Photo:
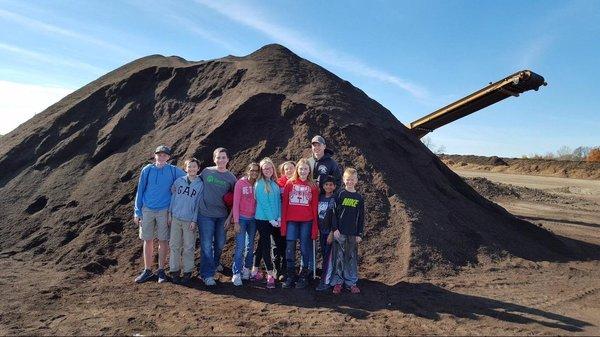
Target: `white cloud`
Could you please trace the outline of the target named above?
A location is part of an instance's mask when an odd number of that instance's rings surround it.
[[[49,55],[36,52],[18,47],[13,45],[5,44],[0,42],[0,50],[6,51],[34,61],[41,62],[51,65],[73,68],[84,70],[97,75],[105,73],[106,70],[87,63],[62,57],[53,57]]]
[[[244,5],[219,2],[211,2],[207,0],[196,0],[197,3],[209,8],[234,21],[247,26],[260,32],[296,51],[309,56],[326,65],[338,67],[350,73],[361,76],[374,79],[397,86],[419,100],[430,101],[430,94],[428,90],[416,84],[381,70],[375,68],[351,56],[326,47],[310,39],[305,37],[301,34],[286,27],[272,23],[272,21],[262,17],[257,11]]]
[[[68,88],[46,86],[40,85],[26,84],[0,80],[0,134],[6,134],[35,115],[74,91],[74,89]]]
[[[66,29],[37,20],[12,12],[6,10],[0,9],[0,18],[6,19],[46,34],[58,35],[72,39],[76,39],[82,42],[94,45],[103,49],[112,51],[128,57],[135,56],[127,49],[107,42],[90,36]]]
[[[189,31],[205,39],[206,40],[218,45],[233,53],[239,54],[240,50],[224,39],[213,32],[210,31],[201,27],[192,21],[185,18],[179,15],[172,14],[168,16],[170,21],[179,25],[183,27]]]

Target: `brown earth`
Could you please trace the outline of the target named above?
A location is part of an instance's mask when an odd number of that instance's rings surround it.
[[[572,161],[564,161],[547,159],[502,158],[495,156],[490,157],[470,155],[451,155],[443,154],[439,156],[446,165],[452,169],[516,174],[535,175],[571,178],[600,180],[600,162]]]
[[[598,333],[598,263],[598,239],[564,236],[518,218],[478,194],[411,135],[391,113],[348,82],[276,45],[269,45],[246,57],[231,57],[203,62],[189,62],[177,57],[151,56],[131,63],[104,76],[63,99],[4,137],[0,143],[0,200],[5,213],[0,222],[0,262],[2,272],[0,334],[396,334],[419,333],[461,334]],[[237,173],[250,161],[269,155],[277,160],[296,159],[306,151],[307,139],[316,133],[324,135],[340,164],[358,167],[367,206],[366,237],[360,248],[362,292],[359,296],[319,294],[311,290],[267,291],[261,283],[234,289],[226,275],[218,275],[222,284],[210,292],[196,282],[189,288],[153,283],[136,285],[131,281],[140,268],[141,246],[131,219],[137,174],[148,159],[148,154],[159,142],[174,146],[175,161],[194,155],[207,166],[215,146],[227,146],[233,155],[232,170]],[[226,265],[231,261],[231,236],[223,254]],[[589,310],[568,311],[574,304],[589,303]]]

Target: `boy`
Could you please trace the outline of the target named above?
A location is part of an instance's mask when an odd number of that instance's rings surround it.
[[[185,175],[184,171],[177,167],[167,163],[170,157],[171,149],[166,146],[162,145],[157,147],[154,153],[155,163],[147,165],[142,169],[138,183],[134,211],[134,223],[139,226],[139,238],[144,241],[143,246],[144,269],[140,275],[136,277],[135,282],[142,283],[150,279],[153,275],[151,269],[153,262],[153,239],[159,238],[159,254],[157,275],[159,284],[167,280],[164,270],[168,249],[169,231],[167,220],[167,215],[171,199],[171,187],[176,179]]]
[[[195,231],[198,214],[198,207],[203,189],[203,182],[197,175],[200,167],[199,162],[196,158],[192,158],[185,161],[187,175],[179,178],[174,182],[172,190],[174,191],[171,200],[168,217],[171,226],[170,235],[170,271],[173,283],[187,285],[189,284],[194,265]],[[180,260],[183,260],[183,279],[180,278],[181,265]]]
[[[323,179],[323,189],[325,193],[319,196],[318,213],[318,221],[320,236],[320,242],[322,257],[322,273],[320,282],[316,289],[318,291],[323,291],[329,289],[329,280],[327,277],[327,266],[329,262],[329,255],[333,237],[330,238],[331,226],[331,220],[335,203],[334,192],[336,188],[334,176],[328,175]]]
[[[357,244],[361,242],[364,229],[364,200],[362,196],[356,192],[355,187],[358,181],[357,170],[352,168],[348,168],[344,171],[343,178],[345,188],[340,191],[336,199],[335,217],[333,217],[332,228],[334,242],[332,254],[333,258],[330,268],[332,270],[331,285],[333,285],[333,294],[340,294],[344,283],[354,295],[361,292],[356,283],[358,280],[358,265],[357,254],[358,256]]]

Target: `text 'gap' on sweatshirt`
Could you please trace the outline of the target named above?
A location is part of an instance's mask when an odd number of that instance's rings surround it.
[[[191,181],[187,175],[177,179],[173,184],[174,193],[172,195],[169,210],[173,217],[183,221],[197,222],[197,220],[199,209],[199,203],[203,190],[203,181],[198,177]]]
[[[282,218],[281,233],[284,237],[287,232],[287,221],[302,222],[312,222],[311,232],[311,236],[313,240],[317,238],[318,234],[318,210],[319,190],[318,185],[314,184],[313,186],[309,185],[307,181],[299,180],[288,180],[284,188],[282,204]]]
[[[187,174],[182,169],[170,164],[165,164],[161,169],[154,164],[147,164],[141,171],[136,193],[134,211],[134,215],[141,218],[142,216],[142,208],[145,207],[151,210],[156,211],[165,210],[169,208],[171,197],[171,187],[176,179]]]
[[[239,223],[240,216],[247,219],[251,219],[255,217],[256,202],[254,194],[254,187],[247,177],[244,177],[236,182],[234,189],[233,206],[232,208],[234,223]]]

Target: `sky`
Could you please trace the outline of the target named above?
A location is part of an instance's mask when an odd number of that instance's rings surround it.
[[[365,92],[392,112],[402,123],[407,124],[487,85],[520,70],[529,69],[545,77],[548,86],[507,99],[434,131],[428,136],[434,145],[444,147],[446,153],[518,157],[529,154],[553,152],[562,147],[600,146],[600,17],[600,1],[392,1],[209,1],[205,0],[173,1],[140,1],[61,0],[47,1],[0,0],[0,134],[5,134],[73,91],[121,65],[150,54],[175,55],[194,61],[218,58],[228,55],[244,56],[269,43],[280,43],[300,56],[321,65]]]

